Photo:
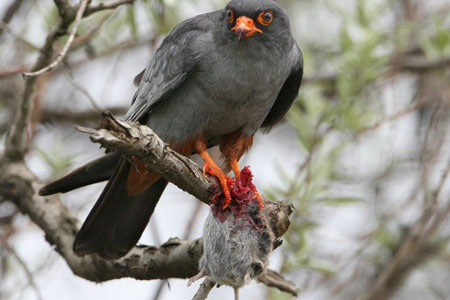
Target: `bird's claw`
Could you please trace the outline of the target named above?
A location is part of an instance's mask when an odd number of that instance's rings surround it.
[[[206,177],[206,173],[216,177],[218,179],[222,189],[225,199],[223,203],[222,209],[224,210],[228,207],[231,202],[231,193],[229,188],[229,184],[232,180],[231,178],[225,175],[225,174],[219,167],[211,165],[205,162],[203,169],[203,176]]]

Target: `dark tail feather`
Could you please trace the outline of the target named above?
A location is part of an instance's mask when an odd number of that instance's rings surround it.
[[[116,259],[122,257],[132,249],[136,244],[147,224],[161,195],[167,184],[167,180],[161,178],[152,185],[144,192],[135,196],[128,196],[126,188],[126,184],[131,164],[124,158],[122,158],[117,168],[87,218],[79,232],[75,240],[73,248],[74,252],[78,255],[83,255],[95,252],[105,259]]]
[[[80,167],[58,180],[43,187],[38,193],[42,196],[58,193],[65,193],[74,189],[95,183],[107,180],[110,178],[119,161],[121,156],[120,153],[113,152],[92,161],[85,165]]]

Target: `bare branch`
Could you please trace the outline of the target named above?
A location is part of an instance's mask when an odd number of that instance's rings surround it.
[[[37,284],[36,284],[32,273],[29,269],[27,265],[23,260],[17,253],[13,248],[11,248],[7,242],[4,242],[3,244],[8,252],[13,256],[25,272],[27,278],[30,285],[35,292],[36,296],[38,300],[42,300],[44,298],[42,298],[40,290],[38,288]]]
[[[22,74],[26,79],[31,77],[35,77],[50,71],[57,66],[58,66],[63,59],[66,55],[74,39],[82,18],[87,6],[88,0],[81,0],[81,2],[77,11],[77,12],[72,30],[61,52],[57,56],[53,62],[47,66],[37,71],[33,72],[28,72]]]
[[[216,282],[211,279],[207,278],[205,278],[205,279],[200,286],[197,292],[192,299],[193,300],[206,300],[209,294],[212,289],[216,284]]]
[[[359,134],[365,133],[369,131],[377,129],[382,126],[388,123],[396,120],[413,112],[415,112],[422,108],[427,104],[425,101],[421,101],[414,104],[396,113],[381,120],[370,126],[361,129],[358,133]]]
[[[136,247],[125,257],[115,261],[104,260],[95,255],[79,257],[72,252],[72,245],[80,223],[59,200],[57,196],[42,197],[38,195],[38,191],[42,186],[24,164],[23,160],[18,162],[4,160],[0,167],[0,197],[12,201],[40,227],[44,230],[47,239],[65,259],[69,266],[76,275],[96,282],[125,277],[130,277],[142,279],[188,278],[198,273],[198,262],[202,254],[202,240],[184,241],[177,239],[171,239],[160,247]],[[123,150],[125,154],[139,157],[147,164],[153,166],[159,173],[198,197],[205,203],[209,203],[214,189],[218,186],[214,181],[205,180],[202,176],[202,171],[199,166],[187,158],[173,151],[156,136],[148,127],[136,124],[118,121],[107,115],[98,130],[83,129],[93,134],[91,138],[117,150]],[[292,205],[287,205],[280,202],[267,202],[264,211],[277,238],[284,234],[289,226],[289,216],[293,210]]]
[[[26,45],[30,47],[35,50],[38,49],[39,49],[39,47],[26,39],[22,34],[9,27],[7,23],[5,23],[2,21],[0,21],[0,35],[3,29],[21,41]]]
[[[29,147],[28,142],[28,134],[27,129],[31,112],[31,99],[35,91],[36,79],[38,77],[26,77],[25,88],[23,94],[9,131],[6,138],[5,145],[5,156],[12,160],[22,160]],[[41,49],[39,58],[33,67],[31,73],[35,72],[49,65],[54,52],[53,45],[60,36],[65,33],[69,25],[75,18],[75,14],[71,13],[74,9],[67,0],[55,0],[55,3],[62,18],[58,26],[48,34],[44,45]],[[78,9],[78,13],[82,10]],[[76,30],[71,31],[75,32]]]
[[[258,281],[270,287],[274,287],[280,290],[288,293],[292,295],[297,297],[299,295],[300,291],[293,282],[287,280],[281,276],[278,272],[271,270],[266,270],[262,275],[258,277]]]
[[[430,251],[434,246],[429,242],[433,235],[438,229],[444,220],[446,220],[450,211],[450,203],[440,212],[436,209],[431,214],[428,209],[425,209],[420,220],[414,226],[401,244],[398,250],[390,263],[386,265],[378,275],[372,289],[360,298],[362,300],[369,300],[386,299],[397,290],[415,267],[429,258],[433,251]],[[439,196],[450,173],[450,160],[443,173],[433,198],[428,204],[435,207]]]
[[[209,175],[210,182],[204,178],[202,169],[196,164],[189,159],[173,150],[160,139],[151,129],[146,126],[135,123],[130,123],[117,120],[109,114],[105,114],[104,118],[100,125],[100,129],[92,129],[77,127],[81,131],[90,134],[90,138],[92,142],[99,143],[104,147],[109,149],[118,151],[127,155],[130,159],[134,156],[142,159],[149,169],[157,171],[160,175],[195,197],[205,203],[210,203],[216,184],[216,179]]]
[[[131,4],[135,2],[135,0],[120,0],[116,1],[107,3],[102,2],[94,5],[90,5],[87,9],[85,13],[85,16],[87,16],[96,12],[105,10],[114,9],[118,7],[119,6],[126,4]]]
[[[84,95],[86,96],[86,97],[89,101],[91,105],[98,114],[102,111],[101,109],[91,94],[81,85],[75,80],[71,71],[68,67],[63,64],[63,68],[69,80],[73,87]]]
[[[79,220],[62,204],[57,196],[40,197],[37,191],[43,186],[22,162],[3,162],[0,166],[0,197],[9,200],[16,204],[22,213],[26,214],[45,232],[47,240],[66,261],[68,265],[75,274],[86,279],[97,282],[126,277],[148,280],[155,279],[178,278],[188,278],[198,273],[198,262],[202,254],[202,240],[184,241],[174,238],[159,247],[143,246],[138,246],[132,249],[130,253],[121,259],[112,261],[102,259],[96,255],[90,255],[82,257],[76,256],[72,250],[72,245],[79,227]],[[289,223],[289,216],[284,213],[291,211],[292,207],[286,204],[270,202],[266,204],[265,211],[272,218],[282,217],[284,220],[273,220],[272,224],[284,226]],[[283,232],[287,228],[278,229],[274,228],[274,232]]]
[[[8,24],[13,17],[19,10],[24,1],[22,0],[13,0],[12,2],[6,10],[1,20],[3,24]],[[0,38],[1,36],[3,31],[0,27]]]

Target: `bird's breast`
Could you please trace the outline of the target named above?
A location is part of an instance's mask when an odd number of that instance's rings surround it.
[[[204,90],[205,98],[204,100],[211,117],[208,126],[211,130],[213,135],[220,131],[233,131],[239,128],[248,128],[249,133],[257,130],[270,110],[284,82],[288,75],[288,73],[270,57],[259,57],[256,55],[240,55],[238,53],[234,55],[215,57],[211,57],[200,69],[197,75],[201,84],[201,89]]]

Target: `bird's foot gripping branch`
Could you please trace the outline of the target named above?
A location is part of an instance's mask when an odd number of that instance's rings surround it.
[[[270,228],[271,234],[271,249],[275,249],[281,245],[281,238],[290,226],[289,217],[293,211],[293,205],[282,202],[266,202],[264,210],[259,207],[257,197],[257,192],[252,182],[252,175],[248,167],[244,168],[234,183],[229,187],[233,200],[227,210],[222,209],[223,196],[219,198],[217,194],[222,189],[214,176],[203,176],[203,171],[195,162],[173,150],[166,144],[148,127],[137,123],[126,122],[115,119],[110,113],[104,113],[102,121],[97,129],[82,128],[78,127],[80,131],[90,134],[90,139],[95,142],[110,150],[119,151],[128,158],[136,157],[145,163],[146,167],[157,171],[160,175],[205,203],[211,206],[215,216],[223,221],[230,217],[234,220],[243,217],[242,221],[247,223],[247,228],[254,228],[251,230],[261,231],[259,221],[254,222],[252,218],[246,218],[249,214],[247,209],[251,207],[267,220],[266,227]],[[297,296],[299,291],[294,284],[286,280],[276,272],[267,269],[257,277],[257,281]],[[216,284],[205,284],[201,286],[212,288]],[[186,273],[186,277],[192,276],[192,273]],[[207,278],[208,282],[212,279]]]
[[[248,166],[246,166],[234,180],[230,178],[228,185],[231,197],[231,202],[224,204],[226,200],[222,193],[222,191],[218,190],[212,199],[212,208],[215,215],[219,221],[224,222],[231,212],[236,218],[239,216],[245,215],[245,211],[246,207],[254,203],[262,210],[264,206],[263,207],[262,201],[256,188],[252,181],[253,175]]]

